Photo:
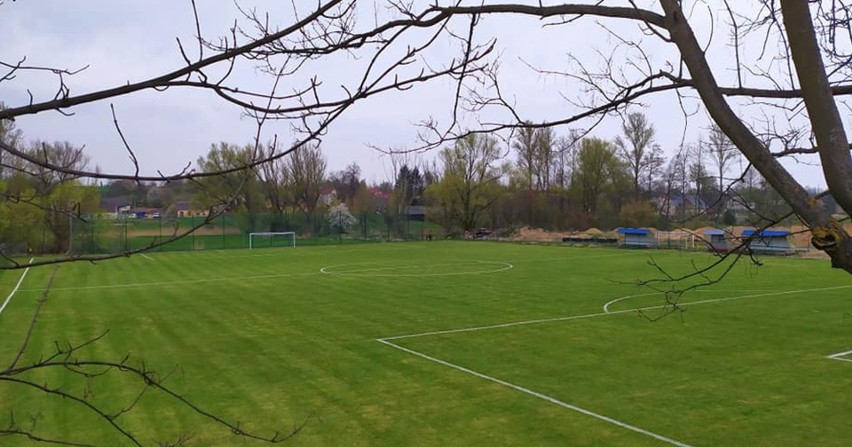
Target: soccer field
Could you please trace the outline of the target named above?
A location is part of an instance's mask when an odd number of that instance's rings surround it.
[[[850,445],[852,437],[852,277],[821,261],[767,257],[760,268],[743,261],[720,283],[685,294],[681,310],[655,322],[640,316],[637,307],[653,318],[664,299],[630,283],[660,275],[648,262],[651,257],[670,272],[688,272],[692,262],[709,263],[710,254],[469,242],[425,242],[151,254],[96,264],[61,265],[24,359],[31,361],[54,351],[54,342],[79,342],[110,329],[107,336],[83,352],[91,358],[118,360],[131,353],[130,361],[170,375],[166,384],[202,407],[263,435],[304,426],[286,445],[305,446],[520,446],[711,446]],[[0,426],[7,426],[11,408],[20,423],[37,414],[36,431],[46,437],[103,445],[131,445],[74,403],[0,381]],[[210,424],[161,393],[151,391],[118,420],[148,446],[191,432],[190,446],[258,445]],[[53,267],[31,268],[0,316],[0,361],[4,368],[15,354]],[[88,382],[57,369],[28,378],[85,395],[117,412],[137,395],[141,385],[115,372]],[[17,270],[0,275],[0,303],[10,295],[23,273]],[[14,436],[0,439],[2,446],[42,445]]]

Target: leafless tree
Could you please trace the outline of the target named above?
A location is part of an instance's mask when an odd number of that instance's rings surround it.
[[[314,219],[326,173],[327,162],[318,144],[309,144],[292,153],[285,161],[283,167],[285,172],[284,176],[288,181],[288,189],[292,195],[295,204],[305,213],[309,222],[316,223]]]
[[[848,36],[840,31],[849,28],[845,16],[850,6],[844,1],[764,0],[757,5],[724,1],[719,21],[712,4],[700,1],[658,0],[619,6],[599,4],[563,4],[549,5],[503,4],[432,6],[424,10],[479,19],[492,15],[531,16],[545,21],[546,26],[569,28],[583,18],[595,17],[618,48],[609,53],[599,53],[604,61],[602,70],[593,69],[575,57],[572,71],[537,69],[542,74],[566,76],[585,85],[586,99],[565,98],[576,107],[576,112],[532,124],[537,128],[569,124],[625,110],[630,105],[664,93],[676,95],[687,119],[695,113],[687,105],[695,100],[750,163],[785,200],[793,212],[811,231],[813,246],[829,254],[832,266],[852,272],[852,238],[813,195],[778,160],[783,156],[817,154],[828,191],[846,213],[852,210],[852,157],[838,107],[851,92]],[[475,132],[490,132],[530,127],[518,114],[513,101],[503,94],[497,73],[487,76],[488,91],[471,95],[472,111],[503,109],[510,119],[499,122],[491,120]],[[720,30],[715,27],[710,33],[697,24],[708,17],[731,36],[734,53],[725,63],[709,61],[706,49]],[[454,135],[429,122],[432,138],[441,139]],[[658,39],[667,52],[650,57],[651,39]],[[767,130],[784,138],[764,139]],[[629,53],[625,60],[619,60],[619,52]],[[626,24],[634,24],[632,35]]]
[[[653,198],[655,187],[658,183],[666,160],[663,154],[662,148],[658,145],[654,144],[649,149],[645,171],[646,190],[648,191],[648,196],[649,200]]]
[[[267,163],[262,164],[258,173],[262,183],[267,202],[275,214],[281,216],[293,203],[292,192],[288,189],[288,185],[292,183],[285,165],[285,160],[279,158]],[[274,159],[276,155],[281,149],[276,141],[268,144],[262,157],[272,159]]]
[[[535,186],[534,178],[536,171],[536,145],[535,143],[536,129],[532,127],[524,127],[518,131],[512,146],[517,155],[516,164],[526,187],[531,192]]]
[[[719,193],[722,194],[725,189],[726,175],[731,164],[736,158],[738,153],[728,138],[717,125],[710,125],[705,143],[707,147],[707,152],[710,158],[716,166],[718,177]]]
[[[372,97],[443,77],[457,80],[457,99],[451,106],[449,122],[430,117],[422,122],[423,150],[465,135],[469,126],[460,122],[460,114],[503,110],[507,119],[486,119],[473,132],[511,131],[523,127],[549,127],[591,120],[593,125],[605,115],[622,112],[630,105],[659,94],[675,94],[690,117],[690,104],[697,101],[754,168],[783,196],[794,212],[812,231],[813,245],[831,256],[832,266],[852,271],[852,239],[824,208],[780,162],[778,157],[813,154],[819,157],[828,191],[844,211],[852,210],[852,157],[838,107],[843,97],[851,93],[847,34],[846,1],[763,0],[756,5],[730,2],[719,5],[700,1],[650,0],[619,6],[600,4],[420,4],[388,1],[388,20],[359,21],[355,1],[332,0],[322,2],[280,28],[271,26],[264,16],[250,11],[228,36],[213,42],[200,37],[193,55],[186,44],[179,47],[186,64],[158,77],[75,95],[69,82],[76,70],[49,67],[60,82],[53,98],[40,98],[0,111],[0,120],[55,110],[67,113],[81,105],[152,89],[196,89],[210,92],[239,107],[261,124],[271,121],[291,123],[300,136],[290,148],[277,154],[279,158],[327,132],[331,124],[354,104]],[[498,15],[541,19],[550,30],[568,29],[587,17],[597,19],[615,47],[611,53],[598,52],[605,64],[600,72],[576,57],[570,71],[551,70],[583,84],[583,97],[566,97],[567,115],[528,125],[504,91],[497,67],[487,60],[496,44],[491,36],[476,34],[488,17]],[[316,76],[283,94],[284,80],[329,55],[347,52],[363,57],[349,84],[337,92],[324,87]],[[257,65],[277,81],[269,92],[230,84],[229,77],[213,77],[213,66],[231,67],[246,63]],[[74,171],[73,175],[138,180],[170,180],[203,175],[188,168],[185,172],[153,176]],[[706,47],[726,31],[734,50],[728,61],[708,61]],[[0,80],[45,72],[45,67],[32,67],[22,61],[3,61],[6,72]],[[437,65],[429,48],[447,40],[461,48],[458,54]],[[5,144],[2,149],[15,157],[31,158],[25,152]],[[696,24],[709,17],[716,28],[711,33]],[[768,130],[790,138],[772,139],[760,138]],[[265,163],[269,158],[259,157],[249,165]],[[63,169],[59,166],[43,163],[47,169]],[[559,52],[571,44],[559,42]]]
[[[443,59],[431,70],[427,51],[438,35],[444,35],[451,15],[428,13],[415,17],[399,12],[381,23],[356,21],[356,1],[328,0],[306,6],[293,2],[294,13],[281,24],[268,22],[264,14],[245,9],[243,17],[222,38],[205,38],[196,10],[195,18],[196,41],[189,45],[179,40],[176,49],[184,63],[167,72],[137,82],[133,73],[127,73],[128,81],[92,91],[77,92],[73,77],[82,70],[28,64],[26,54],[15,60],[0,60],[0,83],[19,82],[36,84],[41,76],[54,76],[58,87],[46,97],[43,90],[32,88],[29,99],[0,110],[0,121],[5,132],[0,142],[0,167],[37,178],[122,180],[141,182],[193,181],[206,188],[225,183],[228,193],[214,195],[219,199],[208,205],[207,217],[192,228],[176,229],[171,238],[137,249],[106,255],[80,255],[71,253],[24,264],[0,251],[5,260],[1,268],[21,268],[83,260],[99,260],[139,253],[179,239],[211,222],[227,208],[245,201],[246,189],[260,167],[282,160],[296,202],[310,212],[315,205],[326,164],[317,146],[332,124],[353,106],[376,95],[408,89],[416,84],[443,77],[462,80],[479,72],[493,45],[472,45],[466,37],[450,37],[465,48],[464,55],[449,61]],[[232,159],[197,167],[188,164],[180,172],[168,173],[140,164],[132,141],[126,138],[122,127],[132,123],[121,122],[111,102],[123,96],[148,92],[166,96],[175,90],[198,90],[215,96],[258,123],[253,146]],[[84,348],[99,341],[101,337],[69,345],[58,345],[55,353],[32,353],[35,363],[25,363],[21,360],[28,347],[29,334],[9,367],[0,370],[0,381],[61,398],[95,415],[133,446],[149,444],[122,427],[120,416],[132,410],[144,392],[158,391],[235,435],[271,442],[285,441],[290,434],[256,435],[203,409],[163,384],[166,377],[131,359],[102,360],[87,356]],[[110,107],[113,119],[108,125],[120,138],[129,160],[129,172],[103,171],[22,147],[9,131],[17,118],[53,112],[68,115],[84,105]],[[136,378],[142,390],[136,398],[114,410],[96,405],[86,394],[78,394],[41,380],[39,372],[58,369],[86,380],[120,374]],[[23,421],[27,415],[9,414],[8,424],[0,428],[0,437],[68,445],[90,445],[100,441],[82,439],[49,439],[39,435],[38,427]],[[325,58],[338,54],[356,63],[349,79],[338,88],[325,85],[322,78],[309,74]],[[290,130],[291,145],[280,150],[262,150],[260,141],[279,138],[262,133],[270,126]],[[270,88],[238,84],[233,73],[250,68],[268,75]],[[402,39],[399,35],[416,28],[426,29],[426,38]],[[154,440],[157,445],[180,445],[189,440],[183,436],[174,440]],[[78,155],[83,160],[80,151],[64,151],[64,155]],[[425,68],[413,71],[407,68],[416,63]],[[0,9],[12,6],[6,2],[0,2]],[[195,1],[186,4],[195,10]]]
[[[644,114],[637,112],[628,113],[626,120],[622,125],[623,138],[619,135],[615,141],[619,156],[627,165],[633,184],[634,200],[639,200],[641,189],[641,181],[651,166],[654,159],[651,152],[655,131],[653,126],[648,121]]]
[[[375,2],[388,16],[358,21],[359,8],[355,0],[321,0],[316,3],[292,2],[296,12],[279,23],[270,23],[265,14],[248,10],[223,37],[205,38],[200,21],[188,25],[196,29],[196,42],[176,44],[184,63],[171,70],[140,81],[134,80],[79,93],[72,79],[81,69],[30,65],[25,56],[0,62],[0,83],[23,82],[45,75],[55,77],[56,91],[46,95],[37,89],[28,100],[0,111],[0,123],[7,129],[16,118],[55,112],[68,115],[86,104],[104,107],[122,96],[151,92],[165,95],[177,90],[195,90],[212,94],[258,123],[250,158],[236,165],[203,171],[188,165],[180,172],[145,175],[116,111],[109,126],[119,135],[130,162],[129,172],[106,172],[41,156],[4,137],[0,139],[0,169],[21,170],[28,164],[66,179],[83,178],[135,181],[194,181],[247,171],[289,156],[309,152],[355,104],[441,78],[453,80],[456,100],[447,105],[449,119],[424,118],[420,129],[421,145],[415,151],[474,141],[482,133],[506,133],[504,140],[519,129],[598,123],[656,95],[674,95],[688,120],[699,105],[746,159],[784,199],[794,214],[812,230],[812,245],[830,255],[832,266],[852,273],[852,238],[817,198],[828,193],[847,214],[852,213],[852,155],[839,110],[852,92],[848,6],[845,0],[770,0],[714,3],[697,0],[644,0],[611,6],[602,2],[561,4],[465,2],[423,4],[393,0]],[[596,53],[604,60],[600,69],[571,54],[572,67],[537,70],[541,73],[568,77],[582,86],[581,94],[566,96],[565,114],[534,123],[522,116],[501,78],[494,37],[477,34],[490,16],[540,20],[547,29],[567,33],[582,20],[596,19],[614,48]],[[77,360],[78,347],[56,350],[63,362],[18,366],[18,358],[0,373],[0,378],[86,405],[84,401],[21,378],[24,372],[57,367],[88,374],[88,367],[133,373],[148,387],[162,389],[145,368],[131,368],[121,361],[100,363]],[[818,156],[828,190],[819,194],[810,193],[780,161],[784,156]],[[239,196],[243,181],[209,208],[207,220],[160,243],[105,256],[67,256],[36,261],[37,265],[125,256],[184,237],[213,219]],[[344,85],[325,83],[317,64],[339,54],[352,64]],[[263,89],[237,83],[234,72],[247,67],[268,75],[271,87]],[[726,61],[710,61],[706,48],[727,31],[734,52]],[[261,141],[278,139],[262,132],[272,124],[293,134],[281,137],[294,143],[277,151],[260,151]],[[560,38],[552,45],[562,55],[574,41],[586,45],[587,39]],[[306,187],[300,201],[308,210],[317,191]],[[3,434],[34,436],[13,422]],[[708,33],[699,24],[709,16],[717,28]],[[473,131],[463,113],[482,117]],[[26,268],[10,257],[0,268]],[[474,228],[476,219],[463,218],[464,229]],[[100,411],[106,424],[114,422],[110,413]],[[486,168],[482,177],[493,179],[492,171]],[[447,57],[447,47],[460,49]],[[703,266],[694,275],[706,275]],[[238,424],[229,427],[241,434]]]
[[[116,109],[112,108],[114,131],[120,136],[131,163],[130,173],[108,172],[76,166],[67,166],[39,158],[7,141],[0,142],[3,168],[15,167],[19,159],[67,176],[110,180],[153,181],[200,180],[255,168],[285,157],[320,141],[334,122],[354,105],[377,95],[410,88],[417,84],[440,78],[457,79],[459,86],[468,77],[480,72],[493,48],[493,41],[476,46],[469,36],[449,34],[448,25],[454,14],[430,9],[412,16],[400,5],[390,1],[390,14],[385,21],[357,21],[358,9],[355,0],[329,0],[306,6],[294,3],[293,14],[282,24],[270,22],[264,13],[243,9],[243,15],[223,37],[209,39],[202,35],[195,2],[190,2],[195,18],[196,41],[191,46],[179,40],[176,49],[185,63],[172,70],[141,81],[132,81],[94,91],[77,93],[72,80],[82,69],[28,65],[26,55],[15,61],[0,61],[0,83],[33,79],[46,75],[55,77],[58,87],[52,95],[45,97],[35,93],[24,104],[12,104],[0,112],[0,121],[7,122],[52,111],[71,115],[76,108],[88,104],[106,104],[118,97],[137,93],[194,90],[207,92],[239,110],[257,123],[253,156],[243,164],[219,170],[197,170],[190,164],[177,173],[143,174],[131,141],[126,140]],[[339,54],[354,62],[350,78],[338,88],[327,87],[319,77],[309,73],[318,71],[325,60]],[[293,143],[279,151],[261,151],[262,134],[271,123],[278,127],[289,124]],[[447,37],[465,49],[459,57],[431,64],[428,50],[438,38]],[[85,260],[99,260],[144,251],[185,236],[193,229],[185,229],[167,240],[135,250],[107,255],[70,255],[61,259],[39,260],[37,264]],[[237,83],[234,73],[247,67],[269,76],[271,87],[265,90]],[[210,222],[229,202],[224,201],[211,208],[207,218],[199,227]],[[407,39],[407,33],[415,29],[426,30],[426,34]],[[7,262],[1,268],[24,268],[21,263]],[[309,194],[298,199],[303,207],[311,204]],[[413,71],[408,68],[416,63],[424,68]],[[268,139],[277,140],[277,134]]]
[[[192,439],[191,432],[184,432],[171,439],[148,439],[128,429],[122,416],[132,413],[147,394],[161,394],[186,411],[194,413],[223,433],[230,433],[236,437],[267,443],[282,443],[298,433],[302,424],[287,432],[276,431],[264,434],[242,428],[239,422],[229,421],[207,410],[197,403],[168,386],[167,381],[173,371],[163,373],[150,368],[143,360],[127,356],[116,359],[102,359],[91,353],[91,347],[108,336],[108,331],[81,341],[56,342],[54,352],[32,353],[30,342],[40,316],[48,299],[58,268],[54,267],[45,289],[37,303],[33,316],[20,347],[13,353],[6,366],[0,368],[0,384],[20,392],[33,391],[61,399],[77,411],[90,415],[117,436],[122,445],[143,446],[182,446]],[[92,439],[91,430],[81,430],[58,437],[42,434],[40,415],[24,412],[17,414],[13,407],[4,409],[4,420],[0,428],[0,439],[22,440],[53,445],[80,446],[90,447],[103,444],[104,439]],[[125,401],[106,400],[94,395],[89,386],[79,387],[67,385],[72,377],[88,384],[94,380],[128,379],[138,391]]]

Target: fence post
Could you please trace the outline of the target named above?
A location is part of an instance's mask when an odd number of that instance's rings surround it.
[[[129,245],[128,234],[128,227],[127,216],[125,216],[124,221],[124,249],[123,251],[127,252],[128,250]]]

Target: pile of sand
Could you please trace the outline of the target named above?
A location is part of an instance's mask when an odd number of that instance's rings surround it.
[[[510,239],[516,241],[543,242],[561,242],[563,237],[569,236],[592,239],[602,237],[613,237],[618,236],[613,232],[606,232],[594,227],[588,229],[584,231],[566,232],[554,232],[539,228],[523,227]],[[669,241],[688,241],[694,238],[704,238],[707,230],[714,229],[718,227],[705,226],[694,230],[683,228],[675,229],[671,231],[660,231],[652,227],[647,228],[657,237]],[[772,227],[771,230],[786,230],[791,232],[791,243],[798,249],[805,249],[811,247],[810,241],[811,235],[807,228],[801,225],[794,225],[790,227]],[[754,228],[746,226],[722,227],[728,239],[732,235],[737,237],[741,235],[744,230]],[[852,235],[852,223],[848,223],[843,226]],[[813,256],[820,257],[825,255],[812,249]]]
[[[563,234],[561,233],[551,232],[540,228],[522,227],[512,239],[519,241],[544,242],[557,242],[562,240]]]
[[[812,245],[810,243],[811,235],[810,231],[803,225],[794,225],[789,228],[789,230],[791,233],[791,243],[797,248],[808,248]]]

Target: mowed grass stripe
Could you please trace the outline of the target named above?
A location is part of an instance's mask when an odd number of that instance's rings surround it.
[[[828,365],[813,350],[814,338],[802,339],[795,335],[823,325],[819,337],[824,345],[841,343],[848,331],[841,321],[849,290],[836,289],[815,294],[803,293],[781,297],[771,306],[761,300],[723,303],[715,308],[702,308],[700,313],[687,313],[684,319],[668,319],[652,324],[622,314],[543,325],[521,326],[499,330],[449,334],[395,341],[413,349],[519,384],[537,383],[536,391],[601,411],[605,414],[670,434],[680,440],[696,439],[707,445],[754,445],[805,444],[819,438],[818,445],[844,445],[848,434],[838,437],[829,436],[818,421],[826,417],[839,426],[843,423],[837,413],[807,413],[806,409],[820,402],[821,380],[832,380],[836,393],[828,408],[852,410],[840,391],[852,383],[845,373],[824,377]],[[783,409],[792,407],[790,423],[801,428],[800,415],[809,421],[810,427],[792,437],[771,414],[773,407],[763,409],[765,419],[738,422],[740,412],[754,411],[737,404],[739,400],[719,398],[727,392],[746,389],[773,375],[779,375],[795,389],[799,375],[795,367],[801,361],[819,371],[808,381],[811,400],[788,397],[778,400],[785,391],[773,386],[768,393],[752,393]],[[736,329],[737,338],[750,341],[746,350],[740,344],[730,345],[731,332]],[[830,335],[825,330],[824,313],[833,313],[835,318]],[[696,411],[704,411],[704,417],[695,417]],[[691,417],[707,421],[698,425]],[[801,319],[803,306],[809,314]],[[751,397],[752,405],[762,402]],[[633,330],[623,331],[627,323]],[[817,302],[807,307],[809,299]],[[751,426],[764,424],[756,430]],[[754,369],[750,376],[743,373]]]
[[[707,254],[530,246],[490,243],[434,242],[428,243],[186,253],[155,253],[155,263],[140,257],[102,263],[63,266],[34,353],[50,350],[53,342],[113,329],[98,355],[136,354],[159,372],[181,365],[169,383],[215,411],[261,430],[287,430],[310,416],[304,431],[290,444],[306,445],[450,445],[659,445],[645,437],[599,422],[466,375],[457,374],[374,342],[376,337],[601,311],[603,303],[638,290],[629,281],[658,275],[646,265],[650,257],[675,272],[687,272],[693,259],[700,263],[712,259]],[[763,425],[741,436],[755,444],[777,441],[822,413],[795,406],[806,417],[791,421],[792,411],[780,411],[773,403],[792,406],[797,392],[784,393],[784,388],[801,386],[789,362],[811,362],[811,357],[789,357],[807,344],[837,345],[842,325],[821,334],[818,329],[843,319],[837,304],[795,311],[811,312],[784,335],[801,339],[789,349],[768,340],[749,348],[749,325],[781,327],[797,315],[773,307],[772,297],[691,308],[680,318],[663,319],[664,325],[648,323],[632,313],[594,324],[558,324],[469,338],[436,338],[423,348],[513,379],[534,390],[541,389],[567,400],[579,395],[623,419],[699,445],[736,445],[737,429],[730,419],[753,417],[738,413],[744,407],[711,398],[731,391],[730,384],[747,383],[777,359],[788,362],[787,374],[773,375],[771,391],[784,399],[769,399],[763,386],[750,393],[750,408]],[[771,258],[761,270],[743,265],[711,292],[699,292],[684,299],[695,300],[731,295],[731,290],[802,288],[851,284],[846,275],[836,275],[823,263]],[[250,445],[215,429],[207,431],[198,419],[152,395],[126,421],[146,439],[187,431],[198,433],[193,445]],[[319,274],[320,267],[339,264],[422,265],[424,273],[453,271],[450,265],[477,261],[510,262],[514,268],[498,273],[433,277],[350,277]],[[61,406],[0,386],[0,402],[11,401],[44,413],[43,428],[59,432],[77,429],[82,436],[105,432],[80,418]],[[24,300],[14,302],[16,311],[30,316],[47,270],[35,269],[39,276],[27,279]],[[685,425],[682,418],[654,419],[667,413],[656,404],[674,399],[686,415],[690,405],[708,409]],[[821,439],[828,446],[849,438],[828,419]],[[103,383],[100,396],[128,396],[123,383]],[[822,359],[825,376],[833,378],[846,363]],[[696,348],[701,358],[690,363],[668,359],[670,354],[696,355],[688,347]],[[741,308],[737,318],[724,319],[709,308]],[[833,397],[825,400],[824,411],[849,412]],[[809,378],[810,394],[837,391]],[[687,387],[669,397],[670,382]],[[822,353],[823,357],[846,348],[845,344]],[[763,422],[780,413],[776,427]],[[718,376],[738,374],[742,382]],[[111,289],[72,289],[115,285]],[[15,318],[14,329],[26,327]],[[841,380],[831,386],[849,386]],[[723,437],[713,430],[731,432]]]

